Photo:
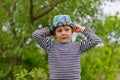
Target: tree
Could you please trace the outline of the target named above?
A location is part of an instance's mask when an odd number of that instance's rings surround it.
[[[89,25],[89,26],[94,28],[97,30],[92,23],[96,20],[96,16],[98,13],[99,6],[101,3],[101,1],[99,0],[86,0],[88,1],[82,0],[35,0],[37,1],[29,0],[4,0],[0,0],[0,29],[0,54],[0,78],[3,79],[7,79],[11,78],[13,80],[14,78],[13,74],[19,72],[20,69],[25,68],[28,70],[30,70],[36,67],[40,67],[46,70],[47,71],[48,70],[47,59],[47,54],[43,54],[46,53],[41,49],[39,50],[37,45],[35,45],[35,43],[31,36],[32,32],[36,29],[39,27],[37,26],[47,27],[52,25],[52,20],[54,15],[61,14],[69,14],[73,20],[73,22],[76,22],[81,24],[82,25]]]

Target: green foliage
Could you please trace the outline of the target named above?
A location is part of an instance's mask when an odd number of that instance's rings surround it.
[[[33,71],[28,72],[28,70],[24,69],[21,70],[20,73],[14,75],[16,80],[47,80],[47,76],[45,75],[47,75],[44,70],[45,69],[39,68],[35,68],[33,69],[31,70]]]
[[[41,27],[48,27],[52,25],[52,20],[54,16],[54,15],[63,14],[69,14],[72,18],[73,21],[82,25],[91,27],[95,32],[102,39],[102,43],[104,43],[105,47],[99,47],[101,48],[91,50],[84,55],[83,55],[81,60],[82,64],[82,79],[85,80],[96,80],[112,80],[116,79],[115,75],[117,74],[117,69],[120,68],[120,61],[118,56],[120,55],[119,46],[119,33],[120,19],[117,14],[114,16],[106,16],[104,20],[105,21],[103,21],[95,16],[97,15],[101,16],[98,14],[98,10],[101,3],[101,0],[86,0],[88,1],[82,0],[65,0],[61,3],[56,5],[53,9],[41,17],[37,19],[32,23],[31,20],[35,18],[34,17],[39,15],[41,10],[47,7],[51,7],[52,6],[47,6],[54,0],[33,0],[33,14],[34,15],[30,16],[30,0],[0,0],[0,80],[12,80],[16,79],[21,80],[31,80],[35,79],[36,80],[49,78],[49,74],[48,73],[49,69],[48,62],[48,56],[45,51],[40,48],[34,41],[31,35],[34,30],[38,28],[38,25],[41,25]],[[117,40],[110,42],[112,37],[113,37]],[[55,0],[54,2],[57,1],[61,1],[59,0]],[[79,36],[78,40],[81,39]],[[108,36],[112,36],[111,37],[108,38]]]
[[[120,50],[116,49],[113,51],[109,48],[111,47],[104,46],[106,47],[99,47],[95,49],[91,50],[88,52],[87,51],[84,55],[83,54],[81,58],[82,74],[82,80],[117,80],[117,76],[116,76],[119,72],[119,68],[118,66],[120,65],[118,61],[120,61],[120,58],[116,57],[119,56],[120,56],[120,53],[117,52],[120,51]],[[119,54],[116,54],[117,53]]]
[[[119,39],[120,33],[119,35],[120,31],[120,26],[119,28],[120,24],[120,22],[119,24],[120,20],[119,16],[118,18],[119,14],[117,14],[113,16],[105,16],[104,21],[100,19],[96,20],[93,24],[95,24],[92,26],[96,26],[93,28],[95,28],[95,32],[100,36],[102,40],[105,45],[111,45],[111,44],[119,41]]]

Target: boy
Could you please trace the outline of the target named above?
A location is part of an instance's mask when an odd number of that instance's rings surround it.
[[[44,28],[39,30],[34,31],[33,34],[32,34],[37,43],[44,49],[47,51],[49,60],[50,72],[50,80],[80,80],[80,57],[81,53],[95,46],[99,43],[99,39],[87,26],[86,28],[79,25],[77,25],[73,24],[69,16],[70,15],[58,15],[54,17],[53,25],[50,27],[50,31],[48,28]],[[86,36],[88,38],[85,40],[83,40],[79,42],[70,42],[70,39],[72,35],[74,32],[79,32]],[[52,35],[56,38],[58,42],[55,42],[51,40],[48,38],[51,34]]]

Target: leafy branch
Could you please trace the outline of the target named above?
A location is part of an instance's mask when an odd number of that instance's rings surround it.
[[[29,13],[30,11],[29,15],[30,13],[30,22],[33,23],[35,22],[33,21],[35,21],[47,14],[51,11],[59,4],[65,1],[66,0],[52,0],[50,4],[48,5],[44,5],[44,7],[43,7],[38,10],[39,12],[36,14],[33,13],[34,5],[33,4],[33,0],[30,0],[30,8]]]

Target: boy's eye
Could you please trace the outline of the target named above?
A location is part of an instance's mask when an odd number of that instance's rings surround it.
[[[65,31],[69,31],[69,29],[65,29]]]
[[[57,32],[62,32],[62,30],[58,30]]]

